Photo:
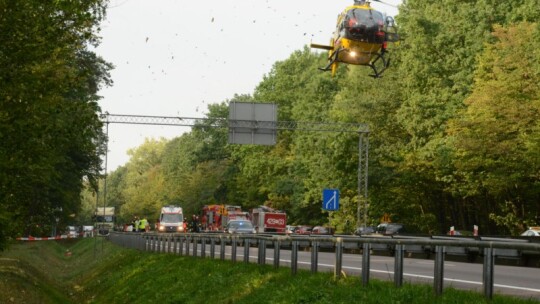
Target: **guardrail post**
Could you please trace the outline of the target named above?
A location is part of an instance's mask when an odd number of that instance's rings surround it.
[[[213,260],[215,257],[215,237],[211,237],[210,248],[210,256]]]
[[[201,239],[201,257],[204,258],[206,257],[206,237],[203,236]]]
[[[274,254],[273,255],[274,259],[273,264],[274,264],[274,268],[279,268],[280,260],[280,246],[281,242],[279,239],[275,239],[273,243]]]
[[[184,247],[183,241],[185,238],[185,236],[180,236],[179,238],[179,242],[178,246],[179,252],[178,252],[181,256],[183,255]]]
[[[225,260],[225,241],[223,236],[220,236],[220,258],[221,260]]]
[[[311,248],[311,272],[313,273],[317,273],[318,269],[318,260],[319,246],[319,242],[317,241],[312,241]]]
[[[237,250],[237,244],[238,236],[232,236],[231,249],[231,260],[233,263],[236,262]]]
[[[298,258],[298,241],[292,241],[291,260],[291,272],[294,276],[295,275],[297,274],[297,270],[298,264],[297,266]]]
[[[171,251],[171,236],[169,235],[167,235],[165,244],[166,244],[165,252],[168,253],[172,252]]]
[[[249,254],[250,244],[250,240],[251,239],[247,238],[245,239],[244,240],[244,261],[245,263],[249,263]]]
[[[157,249],[160,254],[162,252],[164,247],[162,243],[163,241],[163,236],[159,236],[157,238],[158,242],[157,243],[158,245],[158,249]]]
[[[163,238],[163,251],[164,253],[168,253],[169,251],[169,235],[168,235],[164,237]]]
[[[190,245],[191,241],[190,240],[190,236],[186,236],[185,241],[185,255],[188,256],[189,256],[190,249]]]
[[[149,251],[149,249],[150,245],[149,240],[151,237],[148,236],[144,238],[145,242],[144,247],[144,251]]]
[[[192,254],[193,257],[197,257],[198,241],[199,238],[197,237],[193,237],[192,240],[193,238]]]
[[[369,284],[370,274],[370,258],[371,244],[369,243],[363,243],[362,246],[363,249],[362,254],[362,282],[363,286],[367,286]]]
[[[395,247],[395,253],[394,274],[394,282],[396,287],[401,287],[403,283],[403,267],[404,249],[404,245],[400,244],[396,244]]]
[[[493,295],[494,281],[494,249],[486,247],[484,250],[483,274],[483,280],[484,296],[489,299],[492,299]]]
[[[260,265],[264,265],[266,261],[266,241],[265,239],[261,239],[259,240],[258,257],[258,264]]]
[[[436,246],[435,249],[434,273],[434,291],[437,296],[441,296],[443,291],[444,273],[445,247],[443,246]]]
[[[335,278],[339,278],[341,277],[342,267],[343,247],[343,240],[340,236],[336,239],[335,260],[335,265],[334,274]]]
[[[168,242],[168,235],[164,236],[162,236],[161,239],[161,251],[162,253],[166,253],[168,250],[167,246]]]
[[[178,238],[177,236],[173,236],[172,239],[172,251],[173,255],[176,255],[177,253]]]

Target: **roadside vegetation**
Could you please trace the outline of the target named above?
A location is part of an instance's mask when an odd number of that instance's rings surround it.
[[[359,277],[348,277],[335,281],[330,273],[313,274],[301,270],[296,276],[292,276],[289,269],[284,267],[277,270],[270,266],[189,257],[147,253],[119,247],[101,239],[88,238],[79,240],[49,241],[17,244],[0,254],[0,303],[191,303],[386,303],[540,303],[534,300],[497,296],[491,301],[485,300],[481,294],[446,288],[442,297],[435,297],[431,286],[406,284],[401,289],[394,288],[392,283],[371,280],[368,288],[362,287]]]
[[[341,65],[335,78],[317,70],[327,62],[326,54],[312,51],[306,46],[291,53],[287,59],[276,62],[252,92],[210,104],[204,117],[190,131],[170,140],[149,139],[142,145],[130,151],[131,160],[108,175],[106,192],[102,175],[106,140],[100,115],[106,110],[99,107],[99,90],[112,84],[111,71],[113,66],[94,52],[100,41],[99,33],[110,2],[106,0],[66,1],[0,1],[0,140],[0,251],[17,236],[51,236],[53,222],[59,227],[90,224],[98,195],[106,196],[106,203],[117,208],[119,223],[126,223],[136,215],[156,219],[160,207],[173,204],[182,206],[188,215],[199,213],[204,204],[235,204],[247,209],[263,205],[286,211],[290,225],[330,225],[340,232],[353,232],[358,223],[358,141],[357,133],[279,131],[275,146],[229,145],[227,128],[213,128],[214,120],[227,118],[229,101],[276,103],[279,122],[316,122],[366,124],[369,128],[369,225],[376,225],[385,214],[394,222],[404,223],[411,233],[446,233],[449,227],[471,231],[474,224],[483,235],[517,235],[528,227],[540,224],[539,182],[540,178],[540,58],[540,7],[537,0],[445,1],[410,0],[402,2],[396,20],[402,40],[388,50],[393,64],[381,79],[372,79],[367,68]],[[328,187],[340,189],[340,210],[332,213],[321,211],[321,190]]]

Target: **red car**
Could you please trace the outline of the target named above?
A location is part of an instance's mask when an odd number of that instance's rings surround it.
[[[301,226],[297,226],[294,231],[294,234],[304,234],[302,235],[309,234],[307,235],[311,234],[312,230],[312,228],[311,226],[307,226],[303,225]]]
[[[312,234],[327,235],[333,235],[334,233],[334,229],[330,227],[319,226],[315,226],[312,230]]]

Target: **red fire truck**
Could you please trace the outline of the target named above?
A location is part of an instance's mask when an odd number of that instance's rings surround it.
[[[260,206],[251,210],[251,221],[257,232],[261,233],[264,232],[285,233],[286,227],[286,212],[278,210],[265,206]]]
[[[249,213],[242,211],[241,206],[225,205],[204,205],[202,213],[202,220],[201,222],[203,230],[208,231],[223,231],[223,229],[227,224],[231,220],[249,220]]]

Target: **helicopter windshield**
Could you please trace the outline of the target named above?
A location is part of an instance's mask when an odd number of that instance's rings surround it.
[[[352,9],[347,12],[344,20],[345,34],[345,38],[355,40],[365,41],[371,43],[384,43],[384,34],[383,30],[384,24],[383,14],[375,10],[359,9]]]

